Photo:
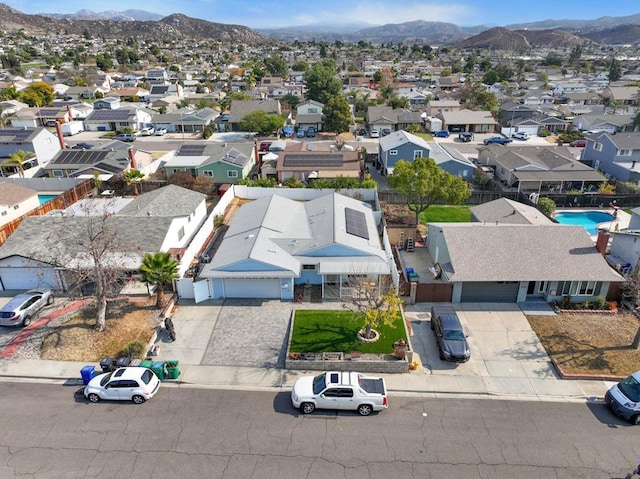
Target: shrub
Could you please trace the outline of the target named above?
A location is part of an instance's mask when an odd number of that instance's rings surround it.
[[[604,297],[600,296],[598,296],[594,302],[593,304],[595,309],[603,310],[607,308],[607,303]]]
[[[224,223],[224,215],[215,215],[214,218],[214,225],[215,227],[219,227],[223,225]]]
[[[551,135],[551,132],[547,130],[540,130],[538,134],[539,137],[546,137]]]
[[[552,199],[545,197],[539,199],[537,204],[537,208],[547,216],[550,217],[552,216],[556,209],[556,204]]]
[[[147,345],[141,341],[135,340],[127,344],[123,349],[120,355],[122,356],[126,356],[130,358],[137,358],[141,357],[146,351]]]

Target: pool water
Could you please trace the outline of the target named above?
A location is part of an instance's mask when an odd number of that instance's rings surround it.
[[[611,214],[605,212],[593,211],[588,211],[586,212],[560,212],[556,213],[555,218],[559,223],[567,225],[577,225],[581,226],[592,236],[597,234],[597,225],[600,223],[610,222],[613,218]]]
[[[60,195],[54,194],[52,195],[40,194],[39,193],[38,198],[40,205],[42,205],[58,197]]]

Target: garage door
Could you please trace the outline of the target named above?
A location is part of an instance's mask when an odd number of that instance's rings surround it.
[[[3,288],[6,290],[26,290],[41,287],[48,287],[54,289],[61,289],[61,285],[57,282],[57,276],[55,270],[48,268],[35,268],[31,269],[19,268],[0,268],[0,278],[1,284],[0,289]]]
[[[280,279],[224,279],[224,297],[229,298],[272,298],[281,299],[281,294]]]
[[[463,284],[461,298],[461,302],[485,302],[508,303],[516,303],[519,287],[519,282],[470,282]]]

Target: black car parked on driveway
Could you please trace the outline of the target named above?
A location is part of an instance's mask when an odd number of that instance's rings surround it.
[[[470,351],[467,338],[455,309],[450,306],[441,306],[437,305],[432,307],[431,312],[431,328],[434,332],[439,351],[439,359],[454,362],[467,362],[470,358]]]

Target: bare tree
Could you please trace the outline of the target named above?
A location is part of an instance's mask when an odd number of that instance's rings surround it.
[[[397,293],[389,276],[377,277],[369,275],[349,275],[348,286],[351,290],[351,294],[344,307],[353,311],[363,323],[364,328],[363,337],[372,338],[372,330],[382,325],[391,325],[396,318],[402,302]]]
[[[640,269],[636,266],[632,271],[625,275],[626,279],[622,286],[622,302],[624,306],[632,309],[637,316],[640,308]],[[640,349],[640,324],[631,345],[632,349]]]
[[[76,215],[68,214],[48,236],[47,240],[51,245],[50,252],[52,256],[51,262],[64,270],[65,285],[70,294],[91,294],[96,300],[96,317],[95,330],[104,331],[106,327],[106,311],[109,298],[118,293],[117,287],[123,283],[132,262],[137,256],[135,245],[127,244],[127,235],[122,233],[122,229],[135,228],[136,217],[119,218],[109,212],[106,202],[100,201],[105,210],[99,212],[91,211],[90,202],[86,203]],[[124,225],[123,221],[131,224]]]

